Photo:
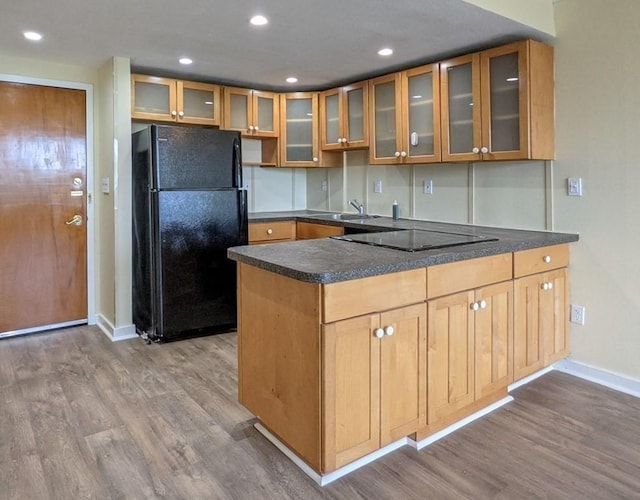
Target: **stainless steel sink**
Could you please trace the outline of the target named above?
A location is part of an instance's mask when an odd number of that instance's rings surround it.
[[[380,217],[378,215],[358,214],[337,214],[339,215],[339,219],[344,220],[354,220],[365,219],[376,218]]]
[[[381,217],[379,215],[359,214],[339,214],[329,214],[313,215],[312,217],[314,218],[328,220],[362,220]]]

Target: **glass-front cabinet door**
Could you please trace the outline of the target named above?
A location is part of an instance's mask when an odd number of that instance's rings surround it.
[[[241,88],[224,87],[224,100],[225,108],[223,128],[230,130],[238,130],[246,137],[277,137],[279,128],[278,113],[278,95],[274,93]]]
[[[319,162],[318,153],[318,135],[317,130],[318,108],[318,93],[297,92],[297,93],[284,94],[280,96],[282,126],[281,131],[281,160],[282,166],[318,166]]]
[[[440,141],[440,95],[438,65],[434,64],[411,69],[402,73],[403,97],[403,102],[406,112],[403,125],[402,145],[401,156],[403,151],[407,153],[404,163],[416,163],[437,162],[441,160]]]
[[[401,94],[401,88],[400,73],[395,73],[377,78],[370,81],[370,108],[372,115],[370,158],[370,164],[392,164],[401,162],[401,140],[400,136],[402,115],[400,106]]]
[[[520,159],[529,157],[529,136],[528,89],[527,80],[528,54],[526,42],[522,42],[481,52],[482,122],[483,120],[482,144],[488,151],[483,155],[483,159]]]
[[[366,81],[339,88],[330,90],[320,93],[319,97],[321,149],[326,150],[349,149],[360,149],[368,147],[369,143],[368,136],[368,86]]]
[[[481,159],[481,121],[480,66],[479,54],[471,54],[440,63],[441,105],[442,161],[476,161]]]
[[[133,74],[131,78],[132,115],[132,119],[148,120],[171,121],[175,121],[177,117],[177,110],[176,89],[175,80],[165,78],[150,76]]]
[[[183,123],[210,125],[220,126],[221,109],[220,86],[216,85],[184,81],[176,81],[177,89],[177,104],[178,110],[177,117],[177,121]]]

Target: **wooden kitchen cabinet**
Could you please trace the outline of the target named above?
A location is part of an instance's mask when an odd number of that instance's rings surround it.
[[[323,152],[319,146],[319,131],[318,92],[297,92],[280,95],[280,117],[281,121],[280,136],[280,164],[284,167],[319,167],[342,166],[342,156],[340,152]]]
[[[231,87],[223,87],[224,101],[223,128],[229,130],[236,130],[241,132],[243,137],[256,138],[277,138],[279,134],[279,95],[273,92]]]
[[[323,326],[323,421],[325,425],[323,444],[324,453],[323,462],[325,470],[333,470],[414,432],[426,424],[426,308],[424,303],[376,314],[348,319]]]
[[[519,380],[569,355],[568,320],[569,299],[568,274],[568,245],[557,246],[514,253],[514,268],[517,278],[514,282],[514,380]],[[549,268],[549,271],[527,275],[532,269]]]
[[[441,98],[442,161],[518,160],[527,159],[554,159],[554,92],[553,47],[531,40],[527,40],[459,57],[440,63]]]
[[[344,229],[340,226],[336,226],[298,221],[296,224],[296,239],[299,240],[322,238],[344,234]]]
[[[162,122],[220,126],[220,107],[220,87],[216,85],[134,74],[131,77],[132,119]]]
[[[438,64],[432,64],[377,78],[370,81],[371,134],[370,164],[408,164],[438,162],[441,160],[440,121],[440,89]]]
[[[365,81],[319,93],[320,128],[321,150],[338,150],[361,149],[369,147],[368,92],[368,83]]]
[[[427,308],[428,328],[427,372],[428,388],[428,420],[429,430],[421,433],[421,438],[463,416],[467,408],[473,408],[474,403],[504,395],[512,379],[513,309],[512,254],[503,254],[488,257],[434,266],[427,268],[428,297]]]
[[[478,289],[438,298],[428,301],[428,425],[434,425],[475,402],[499,392],[506,393],[506,389],[512,378],[511,350],[513,342],[513,283],[508,281]]]

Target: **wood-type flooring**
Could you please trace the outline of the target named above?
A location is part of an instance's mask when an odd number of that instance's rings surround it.
[[[511,393],[516,400],[419,452],[407,446],[321,489],[253,428],[254,418],[237,403],[236,333],[148,345],[138,338],[113,343],[95,327],[87,326],[0,340],[0,499],[190,499],[439,499],[640,499],[640,400],[555,371]]]

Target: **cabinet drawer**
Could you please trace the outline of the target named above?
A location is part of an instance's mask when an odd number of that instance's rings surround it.
[[[512,279],[512,253],[497,255],[433,266],[427,268],[427,294],[429,298],[442,296]]]
[[[296,239],[300,240],[322,238],[338,235],[343,235],[344,231],[342,227],[336,226],[302,222],[297,222],[296,229]]]
[[[568,267],[569,263],[569,247],[567,243],[559,245],[537,248],[529,250],[517,252],[513,253],[514,265],[514,277],[519,277],[534,274],[564,267]]]
[[[323,304],[322,323],[329,323],[343,319],[371,313],[384,311],[407,305],[426,301],[426,274],[425,269],[417,269],[323,285]]]
[[[295,221],[281,221],[277,222],[249,223],[249,233],[248,238],[250,243],[258,243],[282,240],[295,240]]]

